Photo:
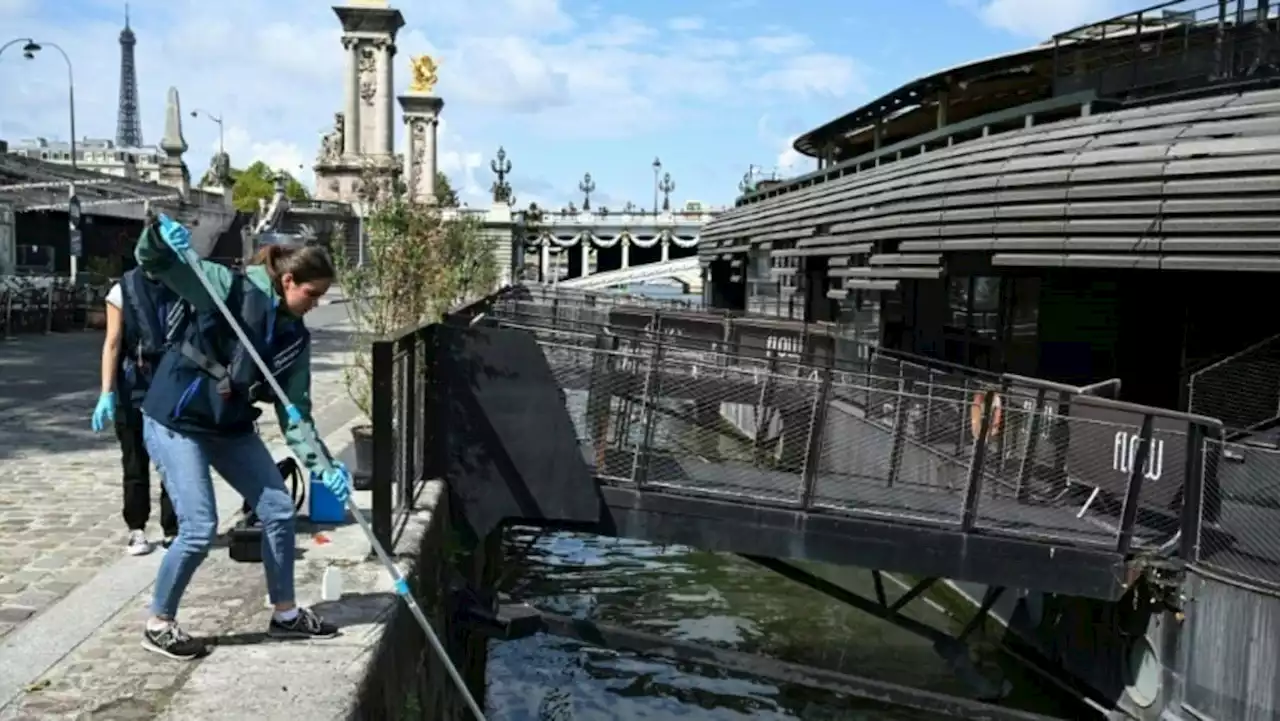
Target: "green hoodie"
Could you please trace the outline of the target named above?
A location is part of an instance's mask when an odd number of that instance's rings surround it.
[[[166,285],[200,312],[216,311],[216,307],[191,267],[180,261],[174,252],[154,233],[143,231],[135,249],[135,257],[142,269]],[[307,424],[312,424],[310,349],[309,344],[304,347],[284,379],[282,386],[289,399]],[[305,464],[308,471],[319,473],[321,468],[300,429],[290,423],[284,404],[277,400],[275,409],[278,421],[293,455]],[[201,270],[212,288],[222,300],[226,301],[234,276],[233,271],[219,264],[201,260]],[[260,265],[248,265],[245,270],[247,278],[259,289],[274,299],[278,296],[266,268]]]

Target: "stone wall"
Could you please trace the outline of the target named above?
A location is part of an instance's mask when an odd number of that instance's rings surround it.
[[[400,554],[399,561],[422,608],[465,679],[477,701],[483,705],[486,684],[487,640],[462,628],[455,620],[456,615],[446,601],[449,589],[465,578],[473,588],[487,589],[496,581],[501,563],[501,547],[496,540],[470,553],[462,548],[453,529],[447,492],[442,481],[431,481],[421,495],[418,507],[430,517],[415,525],[421,529],[418,539],[402,539],[400,547],[412,546],[416,549]],[[461,721],[471,718],[463,699],[406,605],[398,601],[369,659],[351,716],[351,721]]]

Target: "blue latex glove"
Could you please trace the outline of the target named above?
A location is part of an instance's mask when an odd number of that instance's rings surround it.
[[[190,240],[190,231],[181,224],[173,220],[162,213],[158,218],[159,233],[162,240],[181,257],[185,260],[186,252],[191,249]]]
[[[100,432],[104,430],[108,422],[113,421],[115,410],[115,396],[114,392],[108,392],[100,395],[92,415],[91,426],[95,432]]]
[[[351,476],[344,464],[335,461],[330,469],[324,472],[321,477],[322,484],[344,505],[350,496],[352,488],[352,481]]]

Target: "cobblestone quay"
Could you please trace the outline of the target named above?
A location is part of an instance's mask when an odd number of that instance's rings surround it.
[[[261,565],[233,563],[222,545],[216,546],[192,581],[180,617],[192,634],[212,638],[216,645],[210,657],[194,663],[175,662],[144,650],[138,643],[161,551],[140,558],[125,555],[126,530],[121,515],[121,462],[113,433],[93,434],[88,422],[98,391],[97,369],[102,333],[78,333],[22,336],[0,343],[0,721],[36,719],[167,719],[193,721],[241,718],[293,720],[346,718],[360,706],[421,706],[400,696],[409,692],[430,700],[437,689],[387,688],[368,672],[375,659],[402,656],[407,652],[383,632],[402,610],[384,570],[369,560],[369,545],[355,524],[325,530],[319,537],[307,522],[299,523],[297,581],[299,602],[315,606],[344,630],[337,640],[273,643],[263,634],[269,614]],[[314,311],[313,401],[318,429],[335,451],[350,445],[350,428],[362,421],[342,386],[342,369],[349,356],[340,306]],[[437,525],[446,514],[433,512],[443,486],[431,483],[395,549],[402,570],[435,580],[438,568],[417,569],[415,559],[446,531]],[[340,569],[345,593],[340,601],[321,603],[320,578],[328,566]],[[224,483],[217,483],[221,530],[235,521],[240,498]],[[274,420],[263,423],[263,435],[278,458],[286,453]],[[154,502],[150,533],[158,535],[158,502]],[[483,676],[483,658],[470,666]],[[421,718],[434,718],[433,710],[423,708]],[[367,508],[367,493],[356,497]]]

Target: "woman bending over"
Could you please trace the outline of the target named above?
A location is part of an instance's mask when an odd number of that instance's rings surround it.
[[[211,467],[236,489],[262,522],[264,570],[273,613],[266,632],[273,637],[327,638],[337,635],[337,629],[294,601],[295,522],[293,502],[273,458],[255,430],[259,402],[272,402],[290,449],[309,471],[321,473],[324,483],[344,502],[350,491],[350,475],[340,463],[322,463],[316,452],[331,458],[328,449],[310,447],[298,424],[290,420],[285,403],[291,401],[305,423],[311,423],[310,382],[310,336],[302,320],[329,288],[335,274],[331,258],[321,246],[264,246],[241,273],[204,260],[198,268],[238,321],[287,394],[288,400],[274,398],[264,378],[184,258],[191,247],[188,229],[164,216],[144,231],[135,250],[138,264],[189,303],[196,313],[160,361],[143,404],[145,444],[163,472],[163,480],[179,519],[179,533],[160,565],[142,646],[175,659],[189,660],[207,654],[207,645],[183,632],[176,622],[180,600],[189,582],[211,547],[218,525]]]

